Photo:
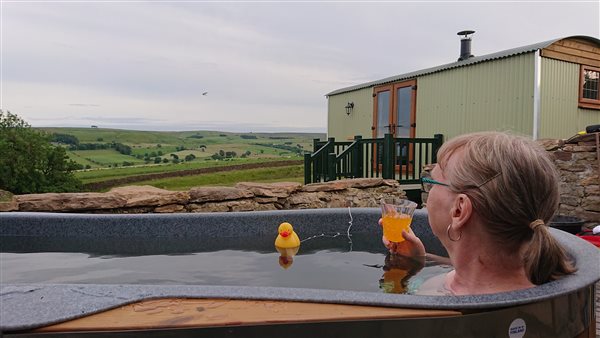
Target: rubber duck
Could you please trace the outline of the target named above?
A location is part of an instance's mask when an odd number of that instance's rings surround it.
[[[300,245],[300,240],[297,234],[295,233],[291,224],[287,222],[279,224],[278,233],[279,233],[275,241],[275,245],[276,247],[285,249],[299,247]]]

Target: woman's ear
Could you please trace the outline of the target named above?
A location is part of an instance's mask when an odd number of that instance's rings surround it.
[[[458,194],[455,198],[451,212],[452,222],[457,229],[465,225],[473,214],[473,206],[471,201],[469,197],[465,194]]]

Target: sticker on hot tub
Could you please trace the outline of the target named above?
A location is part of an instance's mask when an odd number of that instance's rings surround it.
[[[513,320],[510,325],[509,327],[508,334],[509,338],[521,338],[525,335],[526,331],[526,324],[524,320],[520,318],[516,318],[518,319]]]

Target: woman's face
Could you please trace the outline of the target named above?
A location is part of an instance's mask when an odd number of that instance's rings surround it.
[[[448,188],[450,187],[439,185],[433,185],[427,197],[427,206],[429,222],[433,232],[438,238],[442,239],[446,237],[446,230],[449,224],[452,222],[451,215],[452,204],[456,196],[457,195]],[[431,172],[432,179],[442,183],[448,183],[448,179],[439,165],[436,165]],[[454,164],[451,158],[446,165],[447,168]]]

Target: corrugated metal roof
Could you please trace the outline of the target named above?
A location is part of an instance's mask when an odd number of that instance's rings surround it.
[[[587,36],[569,36],[571,37],[560,38],[529,45],[506,50],[481,56],[474,57],[464,60],[438,66],[417,71],[389,77],[383,79],[365,83],[340,89],[331,92],[325,95],[328,96],[334,95],[361,89],[408,79],[413,79],[417,77],[429,74],[480,63],[532,52],[545,48],[558,41],[569,38],[578,38],[592,41],[600,45],[600,40]]]

